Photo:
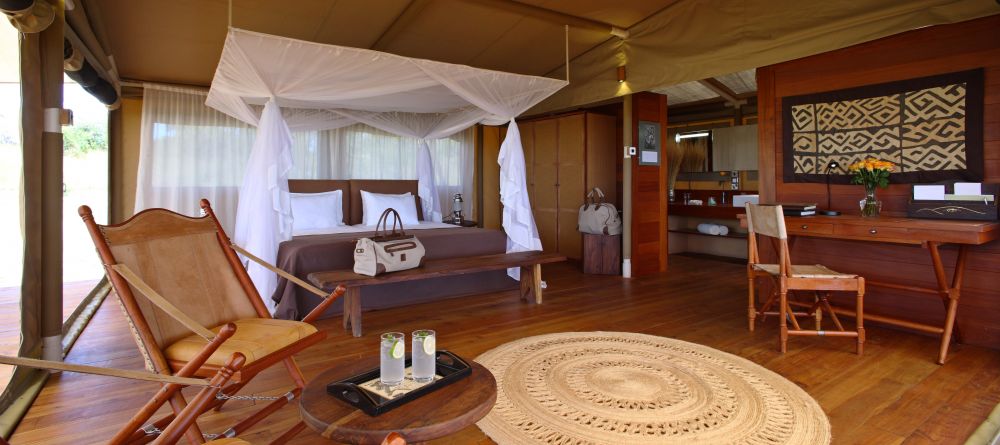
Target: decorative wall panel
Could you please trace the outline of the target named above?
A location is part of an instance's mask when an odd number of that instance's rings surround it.
[[[782,98],[784,146],[792,149],[784,151],[784,182],[826,182],[826,168],[832,162],[838,162],[840,167],[831,178],[833,182],[848,183],[846,167],[856,161],[871,157],[895,162],[900,168],[892,176],[892,181],[897,183],[930,182],[948,179],[981,181],[983,177],[983,70],[973,70],[836,91]]]

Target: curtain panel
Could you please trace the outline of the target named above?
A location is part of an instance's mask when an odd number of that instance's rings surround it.
[[[143,102],[139,168],[135,212],[154,207],[161,207],[192,216],[200,215],[199,198],[209,198],[227,233],[234,233],[239,191],[257,132],[256,128],[205,105],[206,91],[156,85],[146,85]],[[299,131],[292,127],[292,179],[417,179],[417,160],[420,138],[398,136],[361,123],[333,130]],[[463,212],[470,214],[473,200],[468,198],[474,191],[474,129],[470,128],[446,138],[428,140],[438,197],[445,212],[450,210],[454,194],[461,193],[466,197]],[[295,114],[310,111],[282,110],[282,114],[295,118]]]

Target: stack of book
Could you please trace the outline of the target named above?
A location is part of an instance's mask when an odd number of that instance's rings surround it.
[[[816,214],[817,204],[815,203],[781,203],[782,208],[785,216],[808,216]]]

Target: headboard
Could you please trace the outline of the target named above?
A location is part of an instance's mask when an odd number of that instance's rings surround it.
[[[344,222],[346,224],[352,224],[350,216],[351,207],[350,206],[351,197],[350,188],[350,181],[346,180],[317,180],[296,179],[288,181],[289,191],[292,193],[320,193],[338,190],[342,190],[342,199]]]
[[[352,224],[360,224],[363,220],[363,204],[360,192],[363,190],[374,193],[389,194],[402,194],[408,192],[412,193],[415,197],[416,203],[417,216],[419,220],[425,220],[422,214],[421,201],[418,195],[418,180],[350,180],[351,199],[350,200],[350,212]]]
[[[418,219],[423,220],[421,201],[418,195],[418,180],[321,180],[297,179],[288,181],[289,191],[293,193],[319,193],[337,190],[343,190],[343,214],[345,219],[344,223],[349,225],[360,224],[363,219],[363,207],[360,191],[365,190],[373,193],[394,194],[401,194],[409,192],[415,196]]]

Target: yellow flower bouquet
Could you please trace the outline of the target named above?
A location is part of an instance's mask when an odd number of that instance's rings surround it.
[[[876,188],[885,188],[888,186],[890,173],[895,169],[896,165],[890,161],[886,161],[875,158],[868,158],[851,164],[848,169],[852,174],[851,183],[863,185],[866,191],[866,198],[860,201],[860,207],[862,216],[871,217],[878,216],[881,209],[881,202],[875,198],[875,194]]]

